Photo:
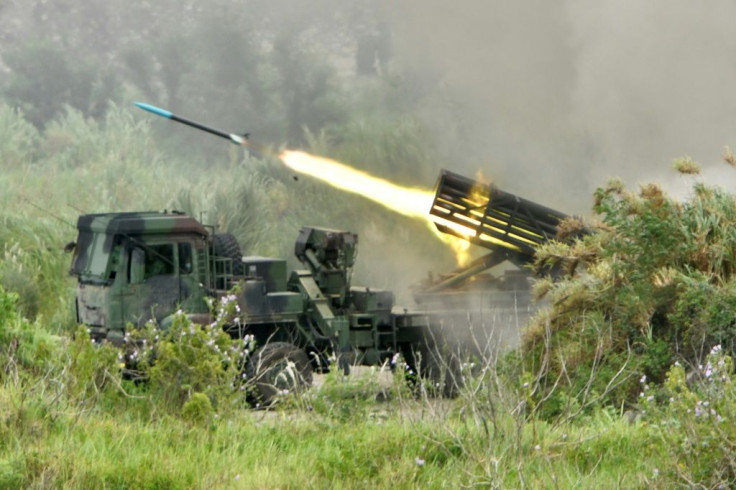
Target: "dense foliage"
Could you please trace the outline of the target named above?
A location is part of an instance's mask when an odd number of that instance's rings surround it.
[[[570,406],[601,402],[631,406],[639,393],[638,381],[643,374],[652,382],[661,384],[670,365],[676,361],[692,369],[714,345],[721,345],[729,352],[733,352],[736,327],[736,198],[720,188],[695,183],[689,198],[683,202],[672,199],[654,184],[642,186],[638,194],[626,191],[619,180],[595,191],[595,211],[602,216],[595,233],[571,244],[555,243],[542,247],[537,257],[536,268],[560,267],[568,272],[560,281],[546,280],[537,284],[538,292],[547,294],[552,306],[537,317],[524,338],[524,356],[528,369],[539,374],[536,397],[543,402],[545,414],[566,412]]]

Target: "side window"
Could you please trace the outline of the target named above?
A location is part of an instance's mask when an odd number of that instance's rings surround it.
[[[165,275],[173,275],[175,270],[174,244],[165,244],[161,245],[150,245],[145,248],[145,267],[144,278],[147,279],[154,276]]]
[[[192,273],[193,269],[192,247],[191,243],[186,242],[178,243],[179,269],[179,273],[182,275],[187,275]]]

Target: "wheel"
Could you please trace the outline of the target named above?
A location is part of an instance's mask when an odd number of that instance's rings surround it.
[[[244,275],[244,269],[243,258],[240,246],[234,235],[227,233],[223,233],[214,235],[214,254],[219,257],[228,258],[232,260],[232,271],[233,275],[238,276]]]
[[[274,342],[266,344],[256,351],[248,362],[246,370],[247,379],[252,383],[254,402],[259,405],[268,407],[277,401],[279,395],[286,392],[291,393],[299,393],[304,391],[312,384],[313,376],[312,366],[305,351],[289,343],[283,342]]]
[[[443,349],[433,344],[424,343],[420,345],[404,345],[401,350],[407,366],[406,378],[409,385],[419,395],[426,395],[430,397],[457,398],[464,384],[459,356],[448,349]]]

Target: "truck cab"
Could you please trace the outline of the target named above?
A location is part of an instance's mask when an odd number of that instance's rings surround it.
[[[137,213],[93,214],[80,216],[77,227],[79,232],[70,273],[78,278],[76,301],[77,321],[88,326],[93,339],[109,341],[116,344],[122,341],[126,324],[141,326],[151,319],[161,322],[180,307],[191,313],[207,314],[207,286],[213,281],[207,261],[211,260],[207,229],[193,218],[176,212],[170,213],[147,212]]]

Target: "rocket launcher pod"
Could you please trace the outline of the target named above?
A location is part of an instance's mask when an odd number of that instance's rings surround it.
[[[434,198],[430,212],[438,230],[461,238],[491,250],[491,253],[474,261],[466,267],[454,271],[450,277],[426,289],[424,293],[433,293],[458,286],[471,277],[507,260],[521,268],[531,262],[538,246],[556,238],[560,223],[571,217],[566,214],[502,190],[492,185],[482,183],[447,170],[442,170],[438,179]],[[586,229],[581,234],[588,233]]]

